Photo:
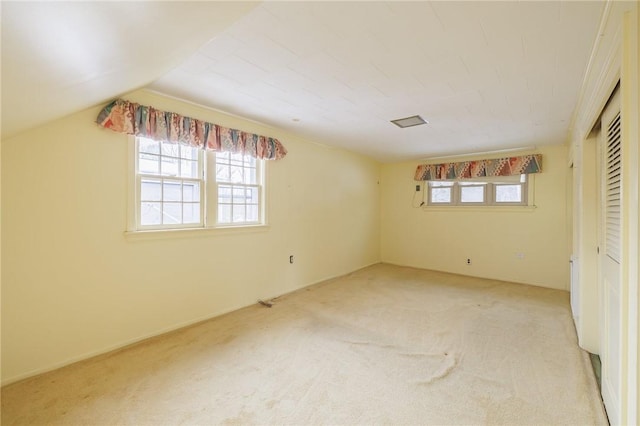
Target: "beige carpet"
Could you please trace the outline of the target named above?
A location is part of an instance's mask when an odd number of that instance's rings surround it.
[[[272,308],[256,305],[180,331],[2,388],[2,424],[164,425],[203,424],[545,424],[607,424],[587,355],[577,347],[567,292],[379,264],[280,298]]]

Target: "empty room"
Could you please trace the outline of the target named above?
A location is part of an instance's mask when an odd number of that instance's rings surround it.
[[[263,1],[193,1],[51,2],[1,1],[0,279],[1,421],[3,425],[407,424],[412,425],[638,424],[640,391],[639,238],[640,9],[637,1]]]

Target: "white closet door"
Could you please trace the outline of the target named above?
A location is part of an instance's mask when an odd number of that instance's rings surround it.
[[[620,266],[621,256],[621,215],[622,149],[619,93],[616,92],[605,108],[601,120],[601,140],[603,157],[601,179],[602,196],[600,206],[600,233],[603,246],[599,253],[601,272],[603,326],[601,340],[602,382],[602,395],[611,425],[620,424],[621,406],[621,386],[622,382],[621,371],[621,331],[622,327],[621,306],[621,270]]]

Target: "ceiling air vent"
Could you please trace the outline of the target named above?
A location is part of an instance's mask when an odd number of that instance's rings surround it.
[[[424,124],[427,124],[428,122],[418,115],[413,116],[394,120],[391,120],[391,122],[401,128],[405,128]]]

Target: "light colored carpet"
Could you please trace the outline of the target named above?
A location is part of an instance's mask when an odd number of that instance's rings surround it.
[[[2,388],[2,424],[164,425],[205,424],[571,424],[607,424],[587,354],[578,349],[566,292],[380,264],[282,297],[270,308],[257,305],[118,351]]]

